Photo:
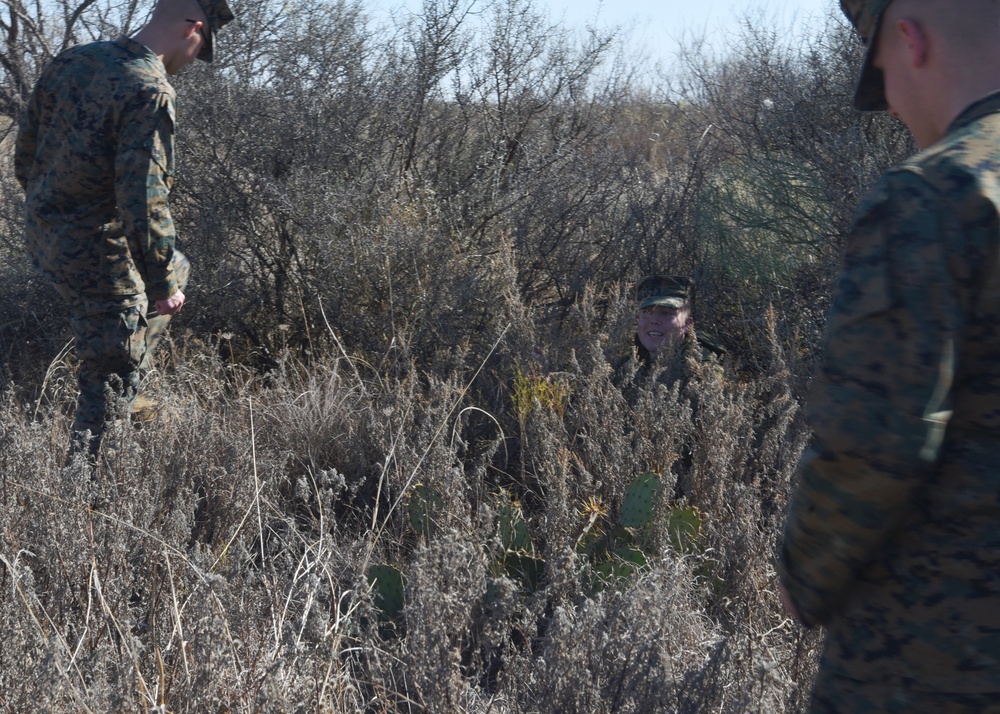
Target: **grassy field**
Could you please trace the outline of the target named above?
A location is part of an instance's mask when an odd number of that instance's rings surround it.
[[[822,633],[802,631],[780,608],[773,566],[796,462],[810,437],[799,407],[811,379],[842,242],[858,200],[879,174],[914,148],[898,122],[849,109],[861,47],[842,19],[792,46],[751,22],[718,57],[691,46],[668,73],[631,63],[627,35],[614,28],[580,37],[550,21],[531,0],[485,3],[480,14],[446,1],[377,27],[358,2],[239,2],[213,65],[197,64],[176,77],[178,152],[171,210],[193,272],[185,309],[142,387],[150,408],[112,428],[97,474],[65,459],[76,394],[75,359],[61,302],[31,269],[23,241],[24,195],[12,176],[12,117],[53,49],[41,36],[72,42],[109,37],[141,21],[138,6],[97,0],[41,18],[42,33],[16,35],[0,51],[24,75],[0,74],[0,237],[0,712],[590,712],[789,713],[802,710],[814,674]],[[687,274],[696,280],[695,324],[730,349],[721,367],[674,353],[646,366],[633,355],[636,278],[651,273]]]
[[[628,352],[589,329],[574,336],[574,361],[546,374],[509,371],[496,354],[537,327],[524,318],[496,337],[493,357],[475,364],[455,354],[450,375],[389,374],[344,354],[304,368],[287,355],[265,375],[226,361],[226,337],[208,343],[178,337],[149,375],[143,392],[158,405],[152,420],[118,425],[96,478],[78,464],[62,465],[74,395],[71,358],[63,357],[47,367],[44,391],[36,402],[7,397],[0,420],[0,628],[0,711],[343,712],[793,712],[801,705],[814,667],[817,637],[801,631],[779,609],[772,564],[792,467],[805,439],[780,352],[774,352],[768,373],[750,382],[673,356],[646,373],[631,359],[613,367],[605,355]],[[662,477],[641,519],[625,515],[632,480],[650,470]],[[398,593],[387,582],[400,576]]]

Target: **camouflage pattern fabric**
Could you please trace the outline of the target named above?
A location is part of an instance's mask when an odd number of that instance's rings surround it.
[[[106,422],[123,416],[114,412],[118,404],[124,409],[134,400],[139,388],[139,368],[145,355],[146,319],[146,300],[142,299],[138,305],[123,306],[85,315],[72,315],[70,319],[79,365],[78,378],[80,391],[73,431],[77,433],[87,430],[99,438]]]
[[[26,194],[26,242],[34,266],[54,284],[79,294],[101,297],[146,295],[151,302],[168,298],[177,291],[177,276],[169,272],[176,237],[167,199],[173,179],[174,94],[161,61],[148,48],[126,37],[112,42],[98,42],[72,48],[57,56],[42,74],[21,117],[15,151],[15,173]]]
[[[97,300],[64,294],[69,303],[71,324],[79,366],[78,375],[80,393],[73,428],[76,441],[81,441],[79,435],[88,429],[95,438],[88,447],[96,457],[105,424],[115,419],[123,417],[138,393],[141,372],[149,367],[151,357],[171,319],[172,315],[147,314],[149,300],[144,296]],[[179,251],[174,250],[171,269],[178,277],[182,291],[186,288],[190,267],[186,257]]]
[[[841,9],[854,27],[865,46],[865,53],[856,85],[853,103],[854,107],[861,111],[885,111],[888,107],[884,90],[884,78],[881,70],[874,65],[875,43],[882,15],[893,0],[841,0]]]
[[[66,300],[78,356],[80,396],[74,426],[74,449],[85,443],[95,456],[106,424],[115,417],[114,405],[128,406],[134,399],[139,385],[139,370],[165,329],[170,316],[157,316],[147,321],[148,304],[172,296],[186,284],[190,268],[186,259],[175,247],[175,232],[167,200],[173,178],[174,93],[162,62],[146,47],[125,37],[112,42],[98,42],[72,48],[58,55],[43,72],[20,119],[15,150],[15,173],[26,194],[26,244],[33,263]],[[81,434],[90,430],[93,439],[86,443]]]
[[[686,276],[660,275],[652,275],[642,278],[638,283],[636,291],[636,299],[640,309],[656,305],[679,309],[690,304],[694,283],[692,279]]]
[[[163,336],[173,316],[165,314],[161,315],[155,312],[147,315],[147,324],[145,340],[145,354],[140,366],[144,371],[150,367],[150,360]],[[184,254],[180,251],[175,249],[171,261],[169,272],[174,278],[181,292],[186,291],[190,273],[190,263]]]
[[[809,709],[810,714],[836,714],[843,711],[852,714],[1000,714],[1000,702],[995,693],[979,694],[962,694],[927,692],[918,692],[896,685],[875,684],[838,677],[823,671],[817,680]]]
[[[805,624],[826,624],[828,633],[820,674],[912,692],[983,694],[1000,692],[1000,96],[1000,94],[996,92],[974,103],[956,118],[941,141],[884,175],[860,206],[849,241],[824,338],[825,364],[813,383],[806,414],[817,440],[798,465],[799,485],[790,508],[779,566],[780,577]],[[845,697],[843,705],[815,703],[815,711],[860,712]]]
[[[207,62],[212,62],[214,55],[214,45],[217,33],[222,27],[235,19],[235,17],[226,0],[197,0],[208,21],[208,41],[202,46],[197,59]]]

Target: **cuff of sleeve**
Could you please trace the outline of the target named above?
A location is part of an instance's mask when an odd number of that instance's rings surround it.
[[[177,293],[180,289],[178,281],[168,274],[163,280],[147,285],[146,293],[148,300],[152,303],[161,300],[167,299]]]
[[[147,284],[146,292],[148,299],[152,302],[169,298],[179,291],[186,289],[190,273],[190,265],[188,260],[182,252],[174,249],[162,275],[156,280],[151,276]]]

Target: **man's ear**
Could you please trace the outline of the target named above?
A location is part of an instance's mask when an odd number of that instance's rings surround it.
[[[185,29],[183,36],[185,41],[190,40],[192,36],[199,32],[199,29],[205,24],[201,21],[195,22],[190,22],[186,20],[184,21]]]
[[[908,18],[901,18],[895,22],[895,27],[905,45],[908,55],[910,67],[918,68],[923,67],[927,62],[929,47],[929,39],[923,27],[918,21]]]

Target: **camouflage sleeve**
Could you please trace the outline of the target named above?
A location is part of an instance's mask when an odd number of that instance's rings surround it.
[[[825,336],[825,363],[812,388],[806,413],[816,436],[815,446],[803,456],[798,468],[799,484],[790,508],[778,572],[802,620],[807,624],[825,623],[837,611],[860,572],[871,563],[896,526],[909,514],[913,498],[934,462],[945,419],[943,415],[953,370],[953,343],[961,330],[960,287],[949,273],[947,244],[961,241],[954,213],[943,210],[944,199],[915,173],[900,171],[886,176],[863,203],[851,235]]]
[[[173,179],[173,106],[171,96],[160,93],[129,109],[123,118],[115,169],[116,194],[125,234],[133,251],[133,256],[146,284],[146,292],[151,302],[168,298],[179,290],[176,278],[169,269],[174,250],[175,232],[168,201]]]

